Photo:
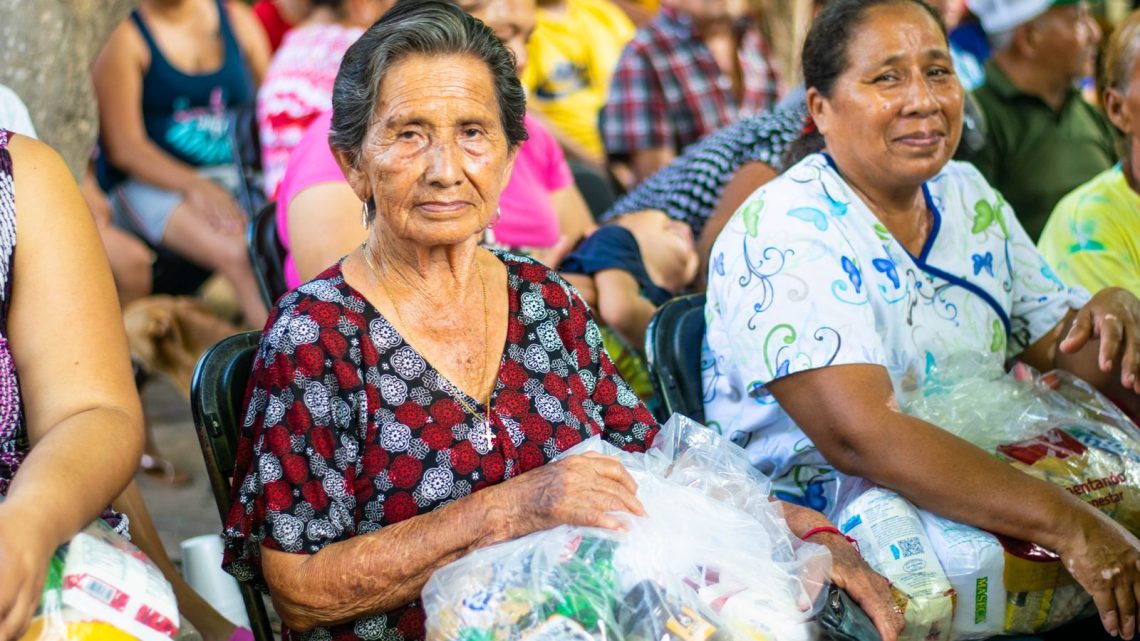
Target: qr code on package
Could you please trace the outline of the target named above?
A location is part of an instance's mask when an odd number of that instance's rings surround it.
[[[899,540],[898,545],[902,558],[906,558],[922,554],[924,553],[924,549],[920,540],[917,536]]]

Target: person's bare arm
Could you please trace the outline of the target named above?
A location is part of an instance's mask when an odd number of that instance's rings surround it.
[[[131,371],[128,348],[111,273],[92,218],[67,167],[54,151],[35,140],[15,135],[10,143],[15,177],[16,239],[7,334],[15,367],[19,373],[22,407],[31,448],[0,506],[0,638],[18,637],[38,602],[48,561],[54,550],[99,515],[129,482],[140,460],[143,439],[141,407]]]
[[[754,191],[779,175],[771,166],[760,162],[750,162],[740,167],[724,188],[710,217],[706,222],[698,239],[697,246],[698,255],[701,261],[696,285],[697,291],[705,291],[710,254],[717,237],[734,213]]]
[[[221,188],[197,174],[193,168],[170,155],[155,144],[146,134],[142,112],[142,81],[146,51],[141,35],[129,20],[124,20],[115,29],[93,64],[92,75],[99,107],[100,127],[103,150],[112,165],[139,180],[166,190],[180,193],[195,210],[208,217],[212,225],[220,229],[241,229],[244,225],[244,216],[232,198]]]
[[[658,147],[632,151],[630,155],[630,167],[634,175],[635,185],[639,184],[668,164],[675,158],[675,154],[669,147]]]
[[[313,185],[297,193],[288,205],[288,222],[291,250],[298,274],[303,282],[309,280],[350,252],[364,241],[368,232],[360,226],[361,202],[346,182],[333,182]]]
[[[606,269],[594,275],[598,301],[597,312],[599,319],[607,326],[615,331],[632,346],[640,350],[644,348],[646,330],[650,320],[657,309],[655,305],[641,295],[639,285],[632,275],[621,269]]]
[[[563,524],[622,529],[622,522],[609,512],[621,511],[643,516],[644,510],[635,496],[636,484],[619,461],[589,452],[543,466],[432,511],[370,533],[329,545],[313,555],[291,554],[262,547],[262,569],[281,619],[295,632],[347,622],[365,615],[390,611],[417,598],[433,571],[481,547]]]
[[[920,507],[972,526],[1040,544],[1060,554],[1074,578],[1093,596],[1108,631],[1113,632],[1122,619],[1126,636],[1130,638],[1129,619],[1134,627],[1136,606],[1135,590],[1140,590],[1140,542],[1101,513],[1058,487],[1024,474],[954,435],[899,410],[887,369],[873,365],[840,365],[797,373],[767,384],[768,389],[829,462],[848,475],[863,477],[901,494]]]
[[[240,48],[245,55],[247,63],[254,78],[255,85],[260,86],[265,76],[272,55],[268,37],[251,8],[246,4],[229,0],[226,4],[227,14]]]
[[[1067,370],[1094,386],[1133,417],[1140,417],[1140,302],[1132,292],[1118,288],[1107,288],[1099,291],[1080,311],[1070,311],[1054,328],[1019,355],[1020,360],[1042,371],[1058,368]]]
[[[580,240],[594,231],[597,226],[586,202],[575,184],[571,184],[550,194],[551,201],[558,216],[560,232],[567,246],[567,250],[572,249]],[[561,262],[562,255],[557,262]]]

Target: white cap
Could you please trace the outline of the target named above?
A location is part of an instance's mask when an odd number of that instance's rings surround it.
[[[972,13],[977,16],[983,29],[989,34],[997,34],[1009,31],[1043,14],[1054,4],[1052,0],[967,0],[967,5]]]

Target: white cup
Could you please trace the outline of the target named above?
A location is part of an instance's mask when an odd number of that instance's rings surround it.
[[[206,534],[181,541],[182,569],[183,577],[194,590],[223,616],[236,625],[249,627],[250,623],[237,581],[221,568],[223,553],[223,543],[220,536],[213,534]]]

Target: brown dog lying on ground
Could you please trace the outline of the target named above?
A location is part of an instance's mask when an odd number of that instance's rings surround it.
[[[145,376],[162,375],[170,379],[185,397],[189,400],[191,379],[199,359],[206,350],[222,339],[239,331],[237,327],[216,317],[212,311],[196,298],[155,295],[133,301],[124,308],[123,315],[132,358],[142,369]],[[151,477],[173,484],[186,484],[190,477],[161,456],[148,428],[142,470]]]

